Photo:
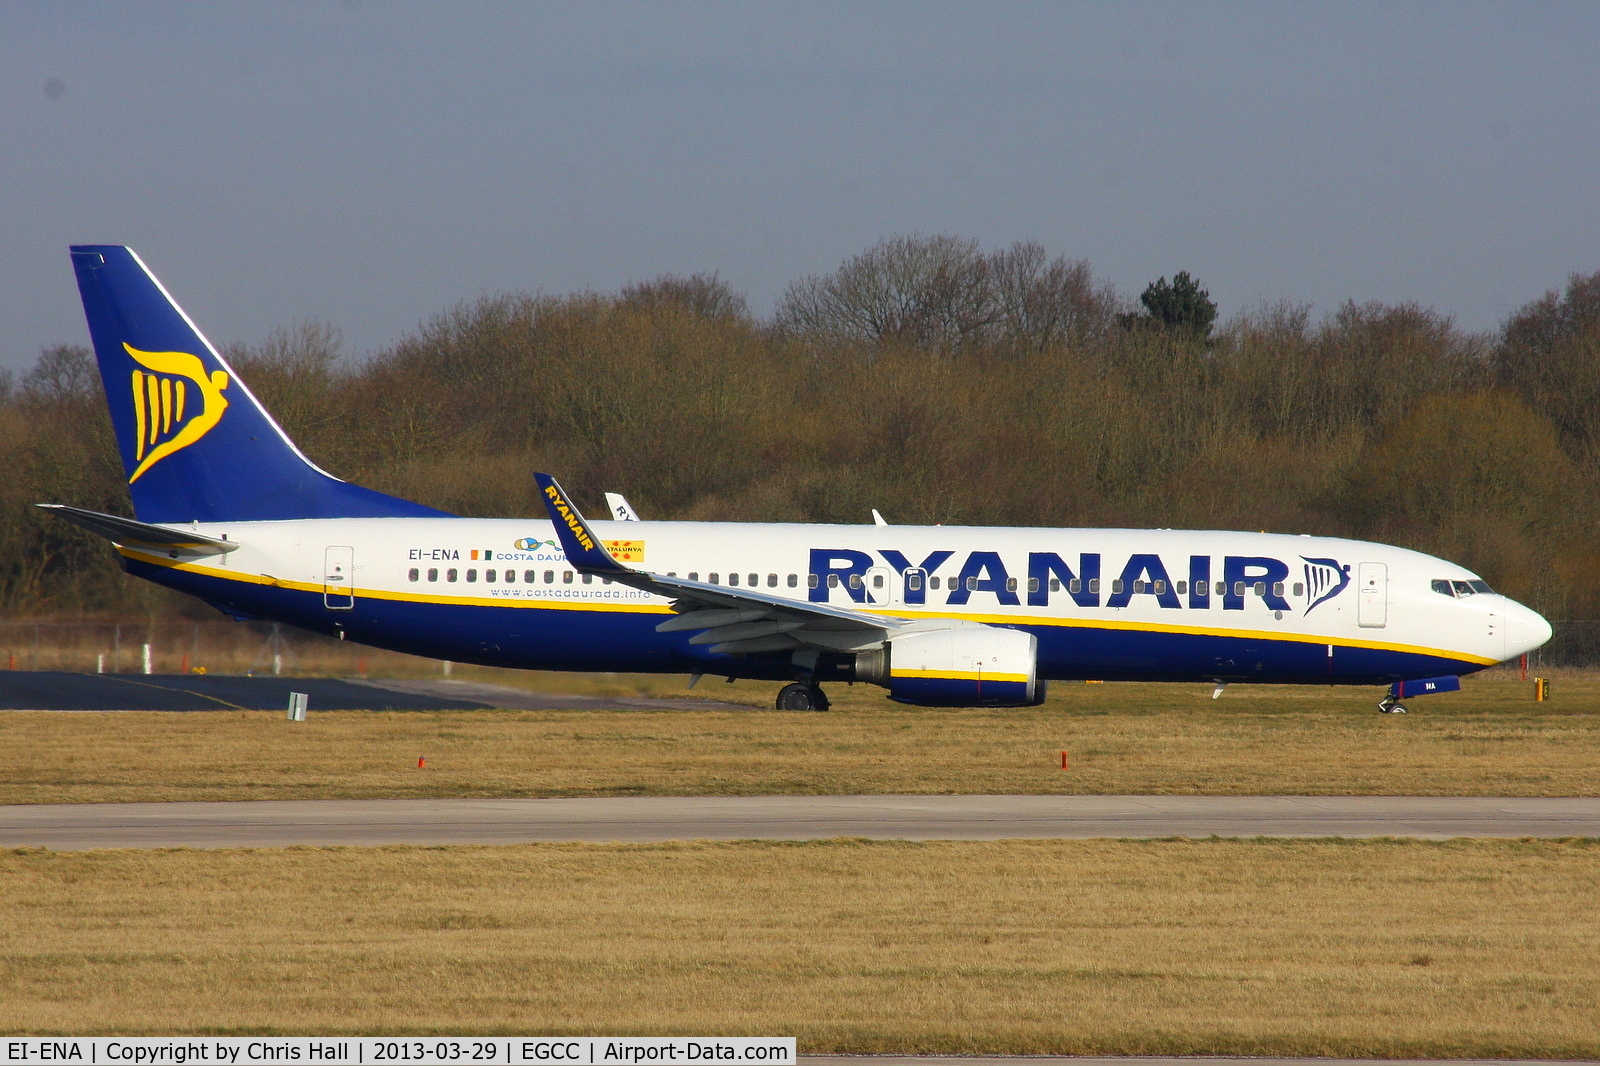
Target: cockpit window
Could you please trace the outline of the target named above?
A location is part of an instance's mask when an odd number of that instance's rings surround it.
[[[1464,580],[1458,579],[1435,579],[1430,582],[1433,591],[1440,594],[1457,598],[1469,596],[1476,594],[1491,594],[1493,590],[1487,583],[1479,579]]]

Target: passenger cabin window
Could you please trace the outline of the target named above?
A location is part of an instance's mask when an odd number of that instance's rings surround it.
[[[938,590],[941,586],[941,579],[937,576],[932,576],[929,580],[929,587],[933,590]]]
[[[1297,598],[1302,597],[1304,593],[1304,586],[1302,582],[1294,582],[1292,593]]]
[[[537,572],[533,570],[528,570],[523,572],[523,582],[530,584],[536,583]]]
[[[708,574],[708,582],[711,584],[719,584],[719,574],[716,572],[712,572]]]
[[[418,582],[420,575],[419,568],[411,568],[408,573],[408,579],[412,582]]]
[[[853,589],[860,589],[863,584],[861,576],[858,574],[851,574],[849,577],[849,586]]]
[[[778,574],[772,573],[768,575],[767,584],[769,588],[776,588],[778,585]]]
[[[458,579],[458,570],[454,568],[451,568],[446,571],[446,578],[447,582],[456,582]]]
[[[1098,578],[1093,578],[1089,580],[1089,594],[1094,595],[1100,594],[1101,580]]]
[[[1274,596],[1283,597],[1285,585],[1281,582],[1275,582],[1272,587]]]
[[[497,570],[493,569],[489,569],[485,571],[484,581],[491,584],[497,580]]]
[[[427,573],[427,580],[430,582],[437,582],[439,576],[439,572],[437,568],[430,568]]]
[[[1228,587],[1224,581],[1217,581],[1215,584],[1215,594],[1219,596],[1225,595]],[[1242,581],[1237,594],[1243,595]]]
[[[812,573],[807,575],[807,586],[811,589],[815,589],[819,587],[819,575]]]
[[[907,576],[906,582],[908,590],[913,591],[918,591],[922,589],[923,581],[922,575],[918,573],[912,573]]]
[[[1167,592],[1166,585],[1166,581],[1157,579],[1154,583],[1154,593],[1157,595],[1163,595]]]
[[[754,573],[748,574],[748,585],[751,587],[757,587],[759,584],[759,575]]]
[[[978,585],[978,577],[972,576],[967,578],[967,591],[972,592],[977,591]]]
[[[1006,584],[1007,592],[1016,592],[1018,587],[1018,580],[1015,578],[1008,578]]]
[[[555,580],[555,575],[553,570],[546,570],[543,579],[545,584],[553,584]]]
[[[1196,581],[1193,587],[1193,592],[1197,598],[1208,598],[1211,590],[1208,582]],[[1180,592],[1182,591],[1180,582]]]
[[[790,588],[796,588],[798,583],[798,578],[796,574],[790,573],[792,574],[787,575],[787,586]]]
[[[1245,583],[1242,581],[1236,581],[1234,585],[1234,590],[1233,595],[1236,597],[1242,597],[1245,593]]]
[[[1179,580],[1174,587],[1177,594],[1182,595],[1187,594],[1187,582],[1183,580]]]
[[[877,574],[873,576],[873,587],[876,589],[882,589],[884,586],[884,576],[881,574]]]
[[[592,584],[594,575],[589,573],[584,573],[582,576],[582,583],[586,585]]]
[[[732,587],[737,587],[739,584],[739,575],[736,573],[730,573],[729,575],[728,584]]]
[[[1040,585],[1040,579],[1036,577],[1029,577],[1028,590],[1031,593],[1035,593],[1039,591]]]
[[[562,582],[565,584],[571,584],[574,579],[574,572],[570,570],[565,570],[562,575]]]
[[[689,572],[688,576],[688,580],[693,581],[699,581],[699,576],[698,572]]]
[[[466,580],[470,583],[476,583],[478,576],[478,571],[474,568],[469,568],[466,572]]]

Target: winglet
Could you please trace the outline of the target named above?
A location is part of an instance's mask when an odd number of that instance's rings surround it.
[[[604,495],[611,512],[612,519],[616,521],[640,521],[639,516],[626,499],[620,494],[607,491]]]
[[[552,476],[548,474],[536,472],[534,477],[566,557],[581,572],[616,574],[632,572],[614,559]]]

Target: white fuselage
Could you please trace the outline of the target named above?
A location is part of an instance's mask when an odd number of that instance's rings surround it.
[[[1033,632],[1039,640],[1038,676],[1372,683],[1424,675],[1464,673],[1515,657],[1549,639],[1550,627],[1538,614],[1494,592],[1460,566],[1406,549],[1346,539],[1209,531],[638,522],[596,522],[591,525],[621,562],[637,570],[896,618],[958,619]],[[653,632],[672,609],[664,598],[573,570],[548,519],[377,518],[198,524],[194,531],[240,544],[229,554],[182,561],[124,547],[130,570],[196,594],[241,616],[275,618],[364,642],[449,659],[525,667],[727,673],[731,676],[783,676],[779,666],[690,647],[683,636]]]

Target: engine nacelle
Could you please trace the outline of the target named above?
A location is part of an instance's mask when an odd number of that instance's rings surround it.
[[[928,706],[1036,706],[1045,700],[1046,683],[1037,679],[1037,640],[1031,633],[976,624],[955,628],[908,632],[890,637],[884,648],[856,656],[856,679],[886,687],[890,698],[899,702]]]

